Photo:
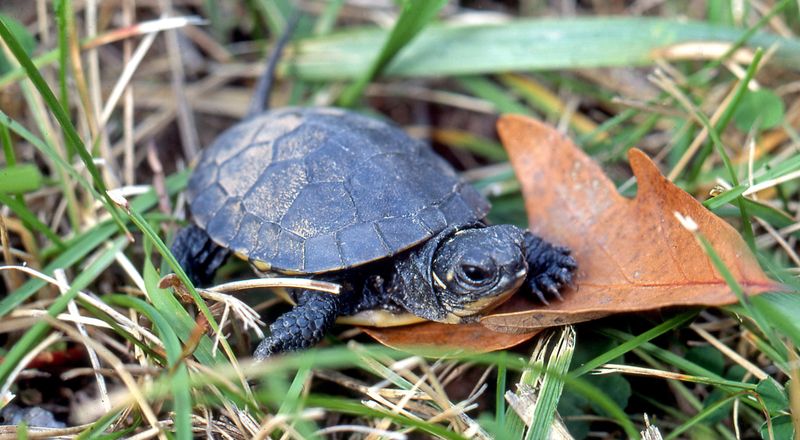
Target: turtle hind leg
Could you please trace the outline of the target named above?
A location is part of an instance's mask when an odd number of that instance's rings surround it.
[[[214,243],[204,230],[195,225],[191,225],[178,231],[172,245],[171,250],[178,262],[194,285],[207,285],[211,283],[218,268],[222,266],[230,255],[230,251]]]
[[[563,299],[558,290],[572,281],[573,272],[577,267],[577,263],[570,255],[569,249],[560,246],[556,246],[529,232],[525,232],[524,239],[526,260],[529,266],[527,283],[531,290],[543,304],[549,304],[547,296]]]
[[[306,290],[297,295],[297,306],[279,317],[275,322],[270,325],[270,335],[260,342],[254,353],[254,357],[259,360],[263,360],[270,356],[285,352],[301,350],[312,346],[319,342],[333,325],[340,311],[339,296],[329,293]]]

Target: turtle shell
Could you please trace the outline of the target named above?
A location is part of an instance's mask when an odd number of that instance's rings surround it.
[[[201,156],[188,184],[187,195],[194,221],[218,244],[272,271],[312,274],[349,268],[393,255],[426,240],[450,225],[466,224],[483,219],[490,205],[475,189],[458,178],[453,168],[423,143],[411,138],[395,126],[345,110],[330,108],[286,108],[263,113],[243,121],[224,132]]]

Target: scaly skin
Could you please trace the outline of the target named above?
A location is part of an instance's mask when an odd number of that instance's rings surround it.
[[[192,282],[196,286],[205,286],[211,283],[217,269],[223,265],[231,253],[229,250],[215,244],[204,230],[195,225],[191,225],[178,231],[172,245],[171,251]]]
[[[298,296],[296,307],[280,316],[275,322],[270,325],[270,335],[261,341],[254,353],[255,359],[262,360],[274,354],[305,349],[319,342],[333,325],[339,313],[339,296],[330,293],[310,291],[302,291]]]

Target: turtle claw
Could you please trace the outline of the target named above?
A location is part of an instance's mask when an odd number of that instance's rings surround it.
[[[529,266],[529,279],[528,283],[532,291],[544,305],[550,305],[545,296],[563,301],[563,297],[559,291],[563,286],[572,284],[573,272],[577,267],[577,263],[570,255],[570,250],[560,246],[555,246],[528,232],[525,236],[525,251]]]
[[[550,304],[545,295],[538,287],[535,282],[531,282],[530,285],[531,292],[535,294],[541,303],[545,305],[549,305]]]
[[[552,274],[548,273],[544,273],[537,276],[531,280],[530,285],[532,292],[534,292],[540,301],[545,305],[549,305],[549,302],[546,298],[545,291],[551,297],[557,298],[558,300],[563,301],[563,296],[560,294],[559,289],[563,284]]]
[[[550,293],[560,301],[563,301],[564,299],[563,297],[557,288],[551,288],[547,290]]]

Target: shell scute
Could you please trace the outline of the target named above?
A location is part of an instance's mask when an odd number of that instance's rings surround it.
[[[262,223],[257,235],[257,246],[242,254],[247,256],[252,260],[267,262],[272,264],[272,260],[278,252],[279,241],[281,236],[282,228],[276,223],[269,221],[265,221],[261,217]]]
[[[273,259],[267,261],[275,267],[280,268],[288,268],[287,271],[303,271],[304,239],[297,235],[286,230],[282,230],[278,239],[277,253]]]
[[[417,213],[416,218],[430,231],[440,231],[447,227],[447,220],[444,214],[438,206],[429,206]]]
[[[379,259],[389,255],[390,251],[372,223],[359,223],[348,227],[340,231],[336,235],[337,241],[343,262],[347,266],[352,266]]]
[[[349,225],[355,224],[357,220],[353,203],[343,183],[337,182],[326,182],[315,184],[310,184],[303,188],[297,196],[280,223],[282,227],[306,239],[335,232]]]
[[[250,148],[242,150],[238,154],[222,163],[218,168],[219,178],[219,183],[225,190],[229,194],[243,194],[250,190],[260,177],[262,171],[266,169],[272,162],[272,142],[257,144]]]
[[[230,243],[239,231],[241,220],[246,215],[240,199],[231,198],[220,208],[211,220],[208,225],[209,230],[219,231],[218,239]]]
[[[400,249],[408,243],[418,242],[431,235],[431,230],[414,218],[403,217],[399,218],[389,218],[381,220],[376,224],[379,232],[390,249]]]
[[[255,248],[258,244],[259,233],[262,228],[262,219],[250,213],[245,213],[239,224],[238,230],[230,242],[229,248],[236,253],[244,254]]]
[[[297,159],[306,157],[310,153],[316,150],[322,145],[324,145],[331,134],[321,129],[315,124],[302,124],[290,132],[284,134],[274,141],[275,145],[273,159],[275,162],[280,161]]]
[[[307,184],[305,168],[301,160],[283,161],[271,164],[259,177],[255,184],[245,193],[240,196],[243,200],[247,211],[268,221],[280,223],[283,217],[292,205],[297,196]]]
[[[324,271],[333,262],[337,262],[338,266],[344,267],[339,247],[334,234],[327,234],[315,237],[306,240],[304,246],[305,263],[304,270],[309,273],[314,273]]]

